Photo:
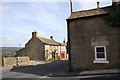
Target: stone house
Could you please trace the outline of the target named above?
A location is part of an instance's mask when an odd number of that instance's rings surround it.
[[[38,32],[34,31],[36,32],[32,32],[32,38],[25,44],[25,48],[23,48],[18,51],[17,52],[17,56],[29,56],[31,60],[45,60],[52,59],[50,58],[56,59],[61,58],[59,59],[67,58],[66,47],[66,45],[65,40],[63,43],[57,42],[53,39],[53,36],[50,36],[50,39],[45,38],[41,37],[38,36]]]
[[[89,10],[74,12],[72,12],[70,16],[67,19],[68,37],[68,47],[69,57],[70,71],[75,71],[91,69],[99,69],[112,68],[116,68],[120,67],[120,31],[120,27],[117,27],[109,26],[105,23],[104,16],[108,15],[112,12],[111,11],[115,10],[115,6],[114,5],[105,7],[103,8],[99,8],[99,3],[100,5],[99,1],[97,4],[98,8]]]

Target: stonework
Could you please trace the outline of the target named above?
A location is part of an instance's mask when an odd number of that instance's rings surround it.
[[[9,57],[7,58],[2,58],[2,66],[16,66],[17,64],[17,58],[15,57]]]
[[[75,71],[87,69],[99,69],[112,68],[116,68],[120,67],[120,34],[120,28],[118,27],[114,27],[106,25],[104,20],[104,16],[109,14],[100,14],[102,15],[92,16],[84,17],[80,18],[70,19],[74,16],[68,18],[67,20],[68,26],[68,37],[69,47],[70,63],[70,67],[71,71]],[[95,46],[106,46],[106,50],[107,58],[108,63],[94,63],[95,57]]]
[[[52,36],[51,37],[50,39],[45,38],[41,37],[39,37],[37,32],[32,32],[32,38],[26,43],[25,48],[21,49],[18,51],[17,52],[17,56],[29,56],[31,60],[48,60],[52,58],[56,59],[60,58],[60,59],[64,58],[68,58],[65,56],[67,55],[66,50],[66,43],[61,43],[54,40]],[[64,55],[63,56],[61,55],[63,51],[64,51]]]
[[[30,63],[30,61],[29,57],[17,57],[17,65],[25,65]]]
[[[3,57],[2,60],[2,66],[14,66],[21,65],[25,65],[29,64],[30,60],[29,57],[25,56],[27,57]]]

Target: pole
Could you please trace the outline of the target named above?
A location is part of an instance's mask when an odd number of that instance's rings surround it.
[[[20,43],[19,46],[19,50],[21,46],[21,45]]]

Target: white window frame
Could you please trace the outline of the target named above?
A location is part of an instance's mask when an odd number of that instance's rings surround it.
[[[94,63],[109,63],[109,61],[107,61],[106,48],[106,46],[95,46],[94,50],[95,48],[95,58]],[[97,58],[97,48],[99,48],[102,47],[104,48],[104,56],[106,57],[102,58]]]

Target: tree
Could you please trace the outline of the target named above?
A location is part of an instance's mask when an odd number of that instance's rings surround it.
[[[120,6],[116,6],[116,10],[111,12],[110,15],[105,16],[105,21],[107,25],[116,27],[120,27]]]

